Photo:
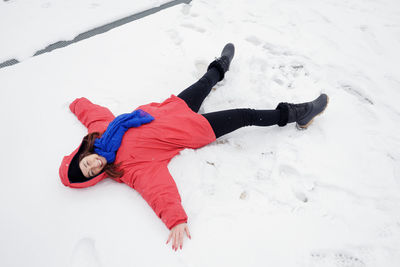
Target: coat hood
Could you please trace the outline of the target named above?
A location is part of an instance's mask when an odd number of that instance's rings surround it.
[[[69,106],[72,113],[76,115],[80,122],[88,129],[88,133],[97,132],[104,132],[109,124],[115,117],[107,108],[92,103],[87,99],[83,97],[74,100]],[[107,177],[104,171],[96,176],[89,178],[81,177],[84,175],[77,175],[80,171],[78,164],[79,155],[84,149],[86,145],[84,138],[77,148],[69,155],[63,157],[59,171],[59,175],[63,184],[66,186],[74,188],[83,188],[92,186]],[[79,176],[82,178],[73,178]],[[73,168],[70,167],[72,163]]]
[[[82,141],[81,143],[71,154],[64,157],[63,158],[61,165],[59,169],[59,173],[62,183],[66,186],[73,188],[84,188],[95,185],[100,181],[107,177],[105,172],[101,172],[97,175],[93,177],[89,178],[75,178],[73,174],[75,168],[70,168],[70,165],[77,166],[79,158],[79,156],[86,146],[86,142]]]

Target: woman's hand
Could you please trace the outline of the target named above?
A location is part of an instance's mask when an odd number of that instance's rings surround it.
[[[187,224],[188,223],[182,223],[173,227],[170,231],[170,233],[167,241],[166,244],[172,239],[172,249],[175,249],[175,251],[179,248],[179,245],[182,250],[184,233],[185,231],[190,240],[191,238]]]

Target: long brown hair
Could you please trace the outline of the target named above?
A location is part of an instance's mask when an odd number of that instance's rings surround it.
[[[101,137],[102,133],[98,132],[92,132],[85,136],[83,140],[86,144],[85,148],[79,157],[79,162],[85,157],[89,155],[94,153],[94,143],[96,139]],[[113,178],[117,178],[121,177],[124,173],[124,171],[118,169],[120,165],[121,164],[107,163],[103,169],[109,177]]]

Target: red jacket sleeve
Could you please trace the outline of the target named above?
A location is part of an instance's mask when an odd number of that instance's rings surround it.
[[[83,97],[82,98],[78,98],[73,101],[70,105],[70,109],[77,117],[86,127],[89,133],[94,132],[102,132],[106,130],[108,125],[115,117],[110,110],[106,108],[99,105],[94,104],[87,99]]]
[[[181,199],[175,182],[170,174],[166,163],[162,163],[158,164],[150,164],[141,172],[134,177],[130,174],[121,178],[122,182],[123,181],[140,193],[141,195],[151,207],[157,215],[169,229],[173,228],[175,225],[187,222],[188,218],[181,204]]]

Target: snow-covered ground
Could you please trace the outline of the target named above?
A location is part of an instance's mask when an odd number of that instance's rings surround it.
[[[71,40],[81,33],[153,7],[157,7],[172,0],[115,0],[111,1],[103,0],[31,0],[27,1],[17,0],[6,0],[0,2],[0,34],[1,38],[0,47],[0,63],[14,58],[21,61],[32,56],[37,51],[43,49],[48,45],[60,41]]]
[[[0,138],[2,142],[0,193],[0,266],[166,266],[181,267],[226,266],[395,267],[400,266],[400,109],[400,72],[400,3],[395,0],[364,1],[310,0],[299,1],[243,0],[193,0],[190,5],[180,5],[78,43],[0,70],[0,103],[2,127]],[[274,108],[280,101],[299,102],[314,99],[321,91],[331,96],[328,108],[307,130],[299,131],[294,126],[240,129],[199,150],[185,150],[171,161],[169,168],[178,186],[189,221],[192,240],[185,239],[182,251],[174,252],[166,242],[169,232],[138,193],[125,185],[106,180],[91,188],[79,190],[63,187],[58,176],[58,168],[63,156],[72,152],[86,131],[67,106],[77,97],[85,96],[95,103],[109,107],[116,114],[128,112],[142,104],[165,100],[171,93],[177,94],[201,76],[210,62],[228,41],[236,44],[236,54],[225,80],[218,84],[204,103],[201,113],[237,107]]]

